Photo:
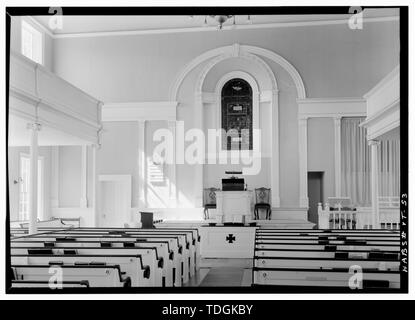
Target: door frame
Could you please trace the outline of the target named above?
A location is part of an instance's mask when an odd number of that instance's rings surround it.
[[[307,171],[307,187],[309,193],[309,191],[308,185],[309,181],[310,173],[313,174],[318,174],[321,183],[320,184],[320,189],[321,203],[324,204],[324,195],[325,197],[324,191],[324,187],[325,171],[321,171],[317,170],[316,171],[312,170],[314,171]],[[307,212],[307,218],[309,218],[309,211],[311,206],[309,204],[309,208]],[[308,199],[309,197],[309,201],[310,203],[310,199],[309,194],[308,192],[307,194]],[[318,224],[318,216],[317,214],[317,226]]]
[[[121,200],[122,203],[126,202],[126,212],[124,212],[124,215],[120,215],[120,218],[124,220],[123,222],[130,221],[131,215],[131,210],[132,188],[132,179],[131,175],[118,175],[105,174],[101,175],[98,175],[98,182],[99,196],[100,194],[98,205],[99,211],[101,211],[102,206],[101,199],[102,194],[101,189],[102,187],[101,182],[109,182],[122,183],[123,186],[126,187],[126,192],[121,193],[123,196]],[[102,221],[102,213],[98,212],[96,224],[98,226],[100,226]]]
[[[42,155],[38,155],[38,160],[37,164],[38,176],[37,181],[38,179],[37,194],[37,219],[42,220],[47,220],[45,214],[45,169],[44,171],[45,165],[45,157]],[[19,152],[18,169],[18,177],[21,178],[21,158],[25,158],[30,159],[30,153],[23,152]],[[17,212],[17,220],[19,220],[20,202],[21,198],[20,187],[19,183],[18,195]],[[40,170],[40,175],[38,174]]]

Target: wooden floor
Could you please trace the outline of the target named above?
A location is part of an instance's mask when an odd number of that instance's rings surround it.
[[[251,286],[252,282],[252,259],[202,259],[201,263],[201,267],[199,271],[185,286],[216,287],[220,286],[233,287]]]

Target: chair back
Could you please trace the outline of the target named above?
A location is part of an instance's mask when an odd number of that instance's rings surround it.
[[[257,188],[255,189],[256,203],[259,204],[269,204],[270,202],[270,188],[260,187],[262,188]]]
[[[216,203],[216,193],[214,193],[220,189],[214,188],[205,188],[204,190],[204,194],[203,196],[204,200],[204,205],[215,205]]]

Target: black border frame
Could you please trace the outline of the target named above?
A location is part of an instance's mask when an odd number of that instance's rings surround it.
[[[5,252],[6,272],[5,277],[6,293],[13,294],[61,294],[65,293],[72,294],[87,294],[100,293],[104,294],[147,293],[229,293],[316,293],[390,293],[396,291],[379,292],[379,290],[352,290],[347,287],[344,291],[338,288],[276,287],[263,287],[259,286],[245,287],[190,287],[168,288],[93,288],[81,289],[71,288],[56,290],[33,288],[11,288],[11,276],[8,271],[11,265],[10,250],[10,222],[9,209],[8,138],[10,51],[11,16],[36,15],[49,15],[49,7],[6,7],[6,114],[6,197],[6,240]],[[400,42],[401,46],[400,57],[400,128],[401,150],[401,239],[401,287],[396,293],[408,293],[409,288],[408,283],[408,201],[408,124],[409,120],[408,95],[408,25],[409,12],[408,6],[364,6],[360,8],[400,8]],[[87,6],[85,7],[62,7],[64,15],[201,15],[223,13],[260,15],[269,14],[349,14],[350,6],[318,6],[308,7],[300,6],[272,7],[268,6],[258,7],[207,7],[96,7]]]

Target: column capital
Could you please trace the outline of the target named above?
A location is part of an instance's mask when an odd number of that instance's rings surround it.
[[[32,122],[34,123],[27,123],[27,129],[29,130],[40,131],[42,126],[40,123]]]
[[[340,125],[342,117],[343,116],[334,116],[333,118],[336,125]]]
[[[300,117],[299,115],[298,121],[300,125],[305,126],[307,125],[308,117],[309,116],[305,116],[301,115]]]
[[[368,145],[371,146],[376,146],[380,145],[380,141],[376,140],[368,140]]]

